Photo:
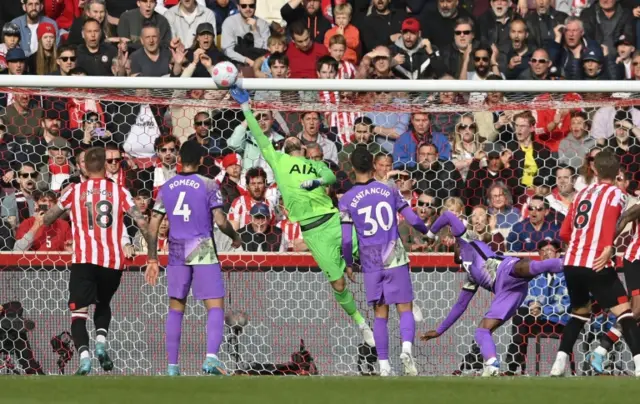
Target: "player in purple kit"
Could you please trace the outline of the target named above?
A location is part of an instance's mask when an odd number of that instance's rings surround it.
[[[355,226],[365,287],[367,302],[374,306],[375,318],[373,333],[379,360],[381,376],[390,376],[388,322],[389,304],[395,304],[400,318],[400,332],[402,340],[402,351],[400,358],[406,375],[417,376],[417,370],[412,353],[412,349],[415,336],[415,319],[412,311],[413,293],[409,268],[409,259],[399,236],[397,218],[397,212],[401,213],[410,224],[424,234],[428,231],[426,225],[414,212],[397,190],[373,179],[373,155],[364,147],[357,147],[352,153],[350,159],[356,178],[356,184],[340,200],[339,204],[342,226],[342,250],[347,266],[347,274],[351,279],[353,262],[352,247],[352,231]]]
[[[529,280],[542,273],[558,273],[563,271],[563,261],[558,258],[536,261],[498,255],[484,242],[473,240],[473,234],[467,231],[461,220],[451,212],[444,212],[434,223],[427,236],[432,239],[445,226],[450,226],[452,235],[456,238],[455,259],[467,273],[467,277],[458,300],[447,317],[436,330],[425,333],[420,339],[426,341],[438,337],[448,330],[460,317],[465,311],[479,287],[495,294],[490,307],[475,332],[475,338],[485,362],[482,377],[498,376],[500,367],[492,334],[495,330],[512,317],[527,296]]]
[[[239,236],[228,221],[222,209],[223,205],[220,191],[215,181],[198,175],[198,170],[205,152],[202,146],[194,141],[188,141],[181,146],[179,157],[183,170],[160,187],[149,226],[150,238],[148,248],[150,252],[157,251],[157,235],[160,224],[164,216],[168,214],[169,226],[169,253],[167,270],[167,289],[170,300],[166,326],[166,347],[168,358],[168,375],[174,376],[180,375],[179,354],[182,323],[187,297],[192,286],[194,299],[203,300],[208,311],[207,328],[207,353],[202,369],[207,374],[223,375],[227,373],[217,355],[223,339],[224,323],[224,306],[225,288],[213,238],[213,220],[217,224],[221,231],[232,239],[234,249],[242,244]],[[152,285],[156,284],[159,272],[157,259],[149,258],[145,275],[147,282]]]

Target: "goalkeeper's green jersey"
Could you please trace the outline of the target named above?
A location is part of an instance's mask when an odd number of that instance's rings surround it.
[[[301,183],[306,180],[323,179],[324,185],[330,185],[336,182],[336,178],[332,170],[328,168],[326,164],[301,157],[294,157],[275,150],[271,142],[261,129],[251,110],[245,109],[244,114],[251,133],[259,147],[264,158],[272,169],[279,190],[282,195],[285,207],[288,212],[289,220],[305,225],[315,220],[310,220],[329,213],[337,213],[338,211],[323,186],[310,191],[300,188]]]

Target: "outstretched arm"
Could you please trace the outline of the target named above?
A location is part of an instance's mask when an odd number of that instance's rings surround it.
[[[617,238],[624,230],[628,223],[635,221],[640,219],[640,204],[636,204],[622,214],[617,224],[615,238]]]
[[[461,316],[466,310],[470,302],[475,294],[475,291],[473,290],[463,288],[461,291],[457,301],[447,316],[438,327],[436,331],[440,336],[447,331]]]
[[[451,226],[451,232],[454,237],[461,237],[465,233],[466,229],[463,223],[456,215],[451,212],[447,211],[440,215],[440,216],[434,223],[429,230],[430,237],[438,233],[443,227],[447,226]]]
[[[276,152],[274,147],[271,142],[261,129],[250,107],[250,95],[246,90],[233,86],[230,90],[230,94],[241,106],[249,129],[260,149],[262,154],[269,165],[272,167],[275,162]]]
[[[400,211],[401,215],[405,218],[410,225],[419,231],[423,234],[427,234],[428,230],[424,222],[413,210],[413,209],[408,205]]]

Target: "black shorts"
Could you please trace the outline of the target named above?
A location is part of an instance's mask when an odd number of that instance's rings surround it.
[[[640,260],[636,260],[632,262],[625,259],[623,263],[623,271],[625,279],[625,282],[628,293],[631,297],[640,295]]]
[[[99,302],[109,304],[113,296],[118,289],[121,281],[123,271],[103,267],[92,264],[82,263],[84,264],[72,264],[69,285],[69,307],[72,311],[86,307]]]
[[[619,277],[614,268],[605,268],[599,272],[595,272],[590,268],[575,266],[564,266],[564,274],[571,303],[573,309],[585,307],[595,299],[602,308],[607,309],[629,301],[627,294],[622,282]]]

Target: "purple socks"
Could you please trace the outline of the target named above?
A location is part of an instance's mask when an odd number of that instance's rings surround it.
[[[532,276],[536,276],[540,274],[548,272],[551,273],[558,273],[563,271],[563,261],[559,258],[553,258],[540,261],[530,261],[529,267],[530,271],[529,271]]]
[[[379,360],[389,360],[389,339],[387,325],[389,320],[385,318],[380,318],[376,317],[375,319],[373,332],[374,334],[374,339],[376,344],[376,348]]]
[[[415,320],[412,311],[408,311],[400,313],[400,333],[402,342],[410,342],[413,344],[415,336],[416,329]]]
[[[173,309],[169,309],[168,315],[166,321],[165,338],[166,349],[168,358],[168,363],[172,365],[177,365],[179,360],[180,340],[181,339],[182,323],[184,313]]]
[[[480,348],[481,353],[485,362],[492,358],[497,358],[496,347],[491,335],[490,330],[485,328],[477,328],[475,332],[475,340]]]
[[[217,355],[223,339],[224,325],[224,312],[222,308],[212,308],[208,311],[207,328],[207,355]]]

